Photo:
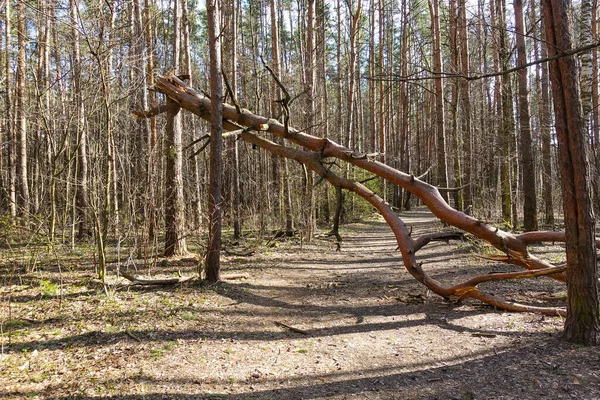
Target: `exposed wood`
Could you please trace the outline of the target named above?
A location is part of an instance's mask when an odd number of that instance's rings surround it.
[[[407,271],[416,279],[436,294],[454,300],[474,298],[496,307],[508,310],[534,312],[550,315],[564,315],[564,310],[548,307],[529,306],[497,298],[482,291],[477,284],[491,280],[485,276],[448,288],[430,277],[417,260],[416,251],[436,236],[412,238],[406,226],[392,208],[377,195],[360,183],[338,176],[323,164],[325,158],[337,158],[379,176],[417,196],[438,218],[447,224],[476,236],[492,245],[504,254],[502,261],[513,264],[535,272],[531,274],[524,272],[517,275],[507,275],[506,279],[552,275],[554,279],[562,280],[561,268],[529,253],[527,246],[540,239],[559,239],[560,235],[553,232],[533,233],[515,235],[451,208],[445,201],[437,188],[416,178],[412,174],[404,173],[373,159],[353,157],[354,152],[327,138],[319,138],[283,125],[277,121],[244,110],[240,113],[234,106],[223,104],[224,129],[237,130],[240,125],[246,127],[239,138],[272,153],[298,161],[336,187],[351,191],[365,199],[380,212],[394,233]],[[180,106],[205,119],[210,119],[210,100],[195,90],[186,85],[175,76],[159,76],[155,89],[177,100]],[[301,147],[302,149],[283,146],[251,132],[250,129],[265,126],[267,131]]]
[[[120,271],[120,274],[134,285],[141,285],[164,286],[175,285],[192,281],[199,278],[196,276],[185,277],[169,278],[145,278],[138,276],[136,276],[126,271]]]

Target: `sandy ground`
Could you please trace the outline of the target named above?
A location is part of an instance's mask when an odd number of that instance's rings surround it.
[[[320,238],[308,244],[290,240],[248,256],[224,256],[223,277],[234,277],[211,287],[197,282],[171,287],[117,287],[105,292],[91,281],[92,266],[73,261],[70,266],[52,262],[26,274],[15,262],[4,263],[1,289],[2,353],[0,357],[0,398],[68,399],[85,398],[123,399],[600,399],[600,349],[572,345],[559,341],[563,320],[531,314],[505,313],[472,301],[454,305],[427,291],[404,270],[391,231],[380,219],[344,227],[342,252],[336,252],[334,243]],[[510,268],[483,261],[473,254],[481,250],[475,243],[432,243],[417,254],[427,270],[445,282],[456,282],[469,276]],[[551,295],[565,289],[545,278],[532,283],[518,282],[489,288],[496,293],[515,300],[532,295]],[[404,220],[413,226],[413,235],[445,229],[424,211],[404,213]],[[150,274],[194,271],[194,260],[164,261]],[[63,282],[54,294],[52,282]],[[132,271],[137,265],[133,260],[128,266]],[[149,272],[138,263],[139,272]]]

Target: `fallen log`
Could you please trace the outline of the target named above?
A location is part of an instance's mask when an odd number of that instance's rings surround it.
[[[145,278],[134,275],[126,271],[120,271],[120,274],[134,285],[145,285],[166,286],[180,284],[192,281],[198,278],[197,276],[184,277],[164,278]]]
[[[540,276],[547,276],[560,281],[565,281],[565,270],[529,253],[528,245],[542,241],[565,242],[565,235],[554,232],[540,232],[517,235],[502,230],[490,224],[456,210],[448,205],[436,187],[418,179],[413,175],[399,171],[366,155],[359,154],[327,138],[319,138],[293,128],[279,122],[224,103],[223,109],[224,129],[231,131],[241,131],[238,136],[243,140],[272,153],[300,162],[334,186],[356,193],[375,207],[382,215],[394,233],[405,267],[410,274],[434,293],[451,300],[476,299],[495,307],[512,311],[526,311],[552,315],[567,315],[564,308],[530,306],[500,299],[486,293],[479,288],[479,284],[498,279],[485,276],[471,279],[462,284],[447,287],[429,276],[417,261],[416,252],[428,243],[443,238],[432,235],[413,238],[402,220],[384,200],[361,183],[338,176],[323,164],[325,159],[336,158],[369,172],[403,188],[419,198],[435,216],[445,223],[480,238],[500,251],[503,261],[538,273],[506,274],[502,279],[536,278]],[[153,90],[162,93],[185,109],[210,122],[211,100],[173,75],[159,76]],[[297,145],[303,149],[286,147],[257,134],[265,131]],[[145,116],[145,112],[137,112],[137,116]],[[453,232],[451,239],[458,238]]]

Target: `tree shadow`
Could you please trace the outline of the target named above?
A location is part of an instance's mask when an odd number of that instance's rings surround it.
[[[146,384],[148,393],[101,396],[51,396],[55,399],[154,400],[164,399],[187,400],[195,399],[262,400],[284,399],[297,400],[323,399],[328,398],[342,399],[351,398],[388,400],[395,399],[538,399],[571,398],[590,400],[600,398],[600,381],[597,375],[600,364],[600,351],[596,347],[577,352],[572,345],[559,342],[556,338],[546,336],[520,345],[441,359],[432,367],[420,362],[395,366],[392,361],[383,367],[290,377],[272,376],[250,377],[235,385],[225,379],[212,381],[229,393],[210,391],[204,383],[190,377],[162,378],[136,374],[129,374],[120,379],[97,382],[107,387],[114,387],[125,381]],[[36,393],[11,392],[5,396],[32,396]],[[587,365],[585,369],[577,369],[577,365]],[[177,388],[166,392],[163,387]],[[54,388],[50,387],[46,391],[51,393]],[[485,379],[480,378],[485,370]]]

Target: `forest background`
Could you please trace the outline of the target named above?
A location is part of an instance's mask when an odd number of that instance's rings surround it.
[[[257,113],[281,119],[315,136],[326,137],[436,185],[456,209],[510,229],[536,230],[539,224],[554,229],[562,198],[558,189],[557,140],[553,128],[550,74],[545,58],[555,50],[549,48],[537,2],[472,1],[387,2],[224,2],[220,20],[226,100]],[[4,115],[1,159],[2,206],[7,243],[21,238],[42,243],[53,250],[75,248],[78,242],[93,240],[99,280],[105,280],[107,247],[126,248],[130,257],[149,259],[187,253],[186,239],[199,236],[211,228],[209,207],[205,203],[209,179],[208,154],[200,149],[209,126],[187,115],[135,119],[132,112],[155,107],[159,101],[152,89],[156,73],[171,70],[188,77],[190,86],[209,87],[207,14],[198,3],[106,2],[4,2],[2,70]],[[322,184],[301,166],[260,151],[229,136],[224,142],[224,218],[236,241],[244,230],[262,233],[275,229],[311,240],[317,224],[335,222],[337,191]],[[582,1],[567,6],[575,39],[587,155],[592,174],[591,189],[598,209],[598,87],[596,2]],[[331,165],[356,181],[362,181],[400,212],[420,203],[410,193],[346,165]],[[371,213],[370,206],[349,194],[341,214],[347,222]],[[281,88],[292,96],[281,106]],[[207,251],[199,240],[199,254]]]

